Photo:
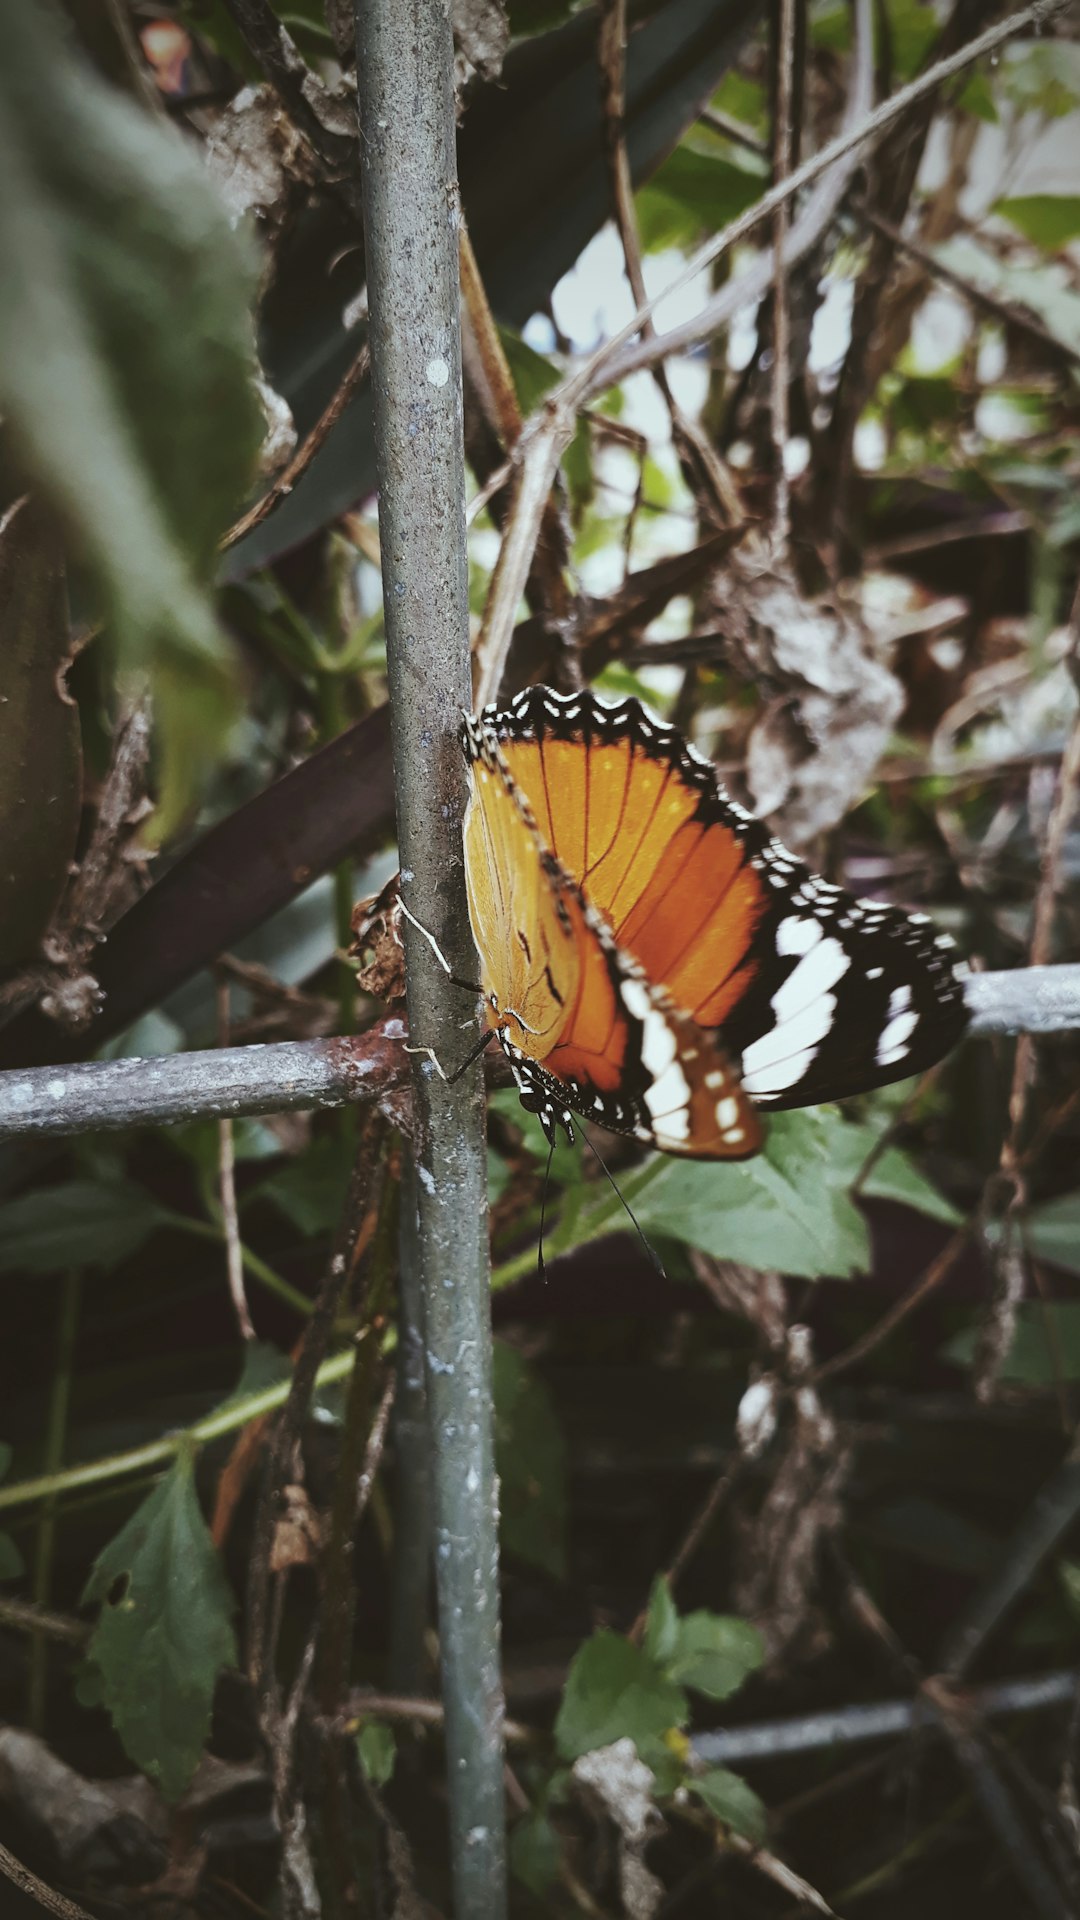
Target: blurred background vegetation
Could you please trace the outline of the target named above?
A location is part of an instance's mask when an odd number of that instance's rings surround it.
[[[589,1156],[561,1147],[551,1171],[545,1282],[535,1274],[544,1142],[509,1090],[492,1093],[489,1132],[514,1913],[777,1916],[816,1899],[843,1916],[1069,1914],[1080,1899],[1075,1703],[1080,1574],[1075,1418],[1080,1362],[1080,1047],[1066,1034],[1047,1045],[971,1042],[933,1074],[836,1109],[777,1116],[759,1160],[715,1169],[611,1151],[622,1188],[667,1271],[653,1270]],[[352,906],[395,870],[349,6],[341,0],[69,0],[64,8],[0,6],[0,411],[0,1067],[362,1032],[382,1013],[348,955]],[[833,880],[930,912],[978,968],[1075,957],[1080,932],[1077,681],[1080,47],[1070,6],[905,112],[843,180],[816,244],[726,326],[583,406],[543,525],[502,678],[639,693],[714,756],[732,787]],[[5,1326],[0,1467],[0,1839],[95,1915],[399,1914],[448,1910],[436,1647],[428,1616],[422,1482],[395,1374],[399,1141],[388,1131],[315,1403],[291,1454],[271,1565],[278,1673],[301,1713],[288,1782],[273,1777],[242,1659],[260,1456],[327,1266],[361,1129],[347,1111],[0,1145],[0,1250]],[[456,7],[462,195],[475,264],[464,315],[466,448],[473,494],[497,479],[521,417],[635,310],[626,268],[658,297],[700,246],[841,127],[858,58],[847,6],[654,0],[619,11],[464,0]],[[995,19],[981,0],[881,0],[872,12],[874,98],[882,100]],[[930,1730],[783,1754],[775,1736],[732,1770],[709,1758],[709,1730],[919,1696]],[[471,602],[481,658],[508,491],[495,487],[470,523]],[[1056,1706],[1005,1721],[955,1709],[960,1686],[1049,1676]],[[661,335],[761,258],[770,225],[658,304]]]

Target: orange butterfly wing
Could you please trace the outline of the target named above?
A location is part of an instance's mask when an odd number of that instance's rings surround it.
[[[541,1089],[555,1120],[569,1107],[613,1130],[631,1133],[670,1152],[710,1158],[742,1158],[760,1145],[760,1126],[724,1053],[620,951],[605,922],[549,846],[493,735],[483,720],[466,723],[465,739],[472,769],[472,787],[464,828],[469,909],[492,1023],[524,1089]],[[569,790],[571,769],[562,764],[559,776]]]
[[[723,791],[712,766],[633,698],[610,706],[588,692],[564,697],[534,686],[515,696],[503,713],[488,710],[484,721],[500,744],[509,772],[535,813],[539,832],[609,929],[618,947],[702,1029],[715,1029],[726,1050],[741,1057],[743,1084],[754,1102],[779,1108],[831,1100],[915,1073],[941,1058],[961,1035],[968,1019],[949,941],[925,919],[876,902],[861,901],[817,877]]]
[[[700,792],[688,784],[675,765],[657,760],[644,737],[628,732],[591,741],[586,752],[579,741],[546,735],[501,742],[508,768],[535,810],[539,831],[609,925],[619,946],[634,956],[650,980],[664,985],[674,1001],[703,1026],[718,1026],[750,982],[753,936],[767,906],[767,887],[731,827],[719,819],[704,823],[699,816]],[[561,717],[573,719],[574,700],[568,701]]]

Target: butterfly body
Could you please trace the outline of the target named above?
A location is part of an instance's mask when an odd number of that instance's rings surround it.
[[[948,943],[924,917],[856,898],[815,876],[724,791],[711,764],[634,699],[608,704],[589,692],[564,697],[537,686],[465,722],[462,739],[473,782],[464,828],[469,907],[492,1021],[528,1107],[539,1113],[550,1139],[573,1111],[674,1153],[734,1159],[756,1151],[762,1137],[755,1107],[784,1107],[830,1100],[919,1071],[946,1053],[966,1025],[962,987]]]

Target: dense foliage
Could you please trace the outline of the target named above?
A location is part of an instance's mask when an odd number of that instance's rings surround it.
[[[970,1042],[921,1082],[771,1121],[764,1153],[740,1166],[676,1162],[604,1142],[622,1199],[581,1143],[554,1156],[505,1083],[489,1097],[489,1179],[514,1913],[666,1915],[1069,1913],[1080,1897],[1074,1684],[1080,1592],[1074,1423],[1080,1359],[1077,1041]],[[714,756],[735,789],[834,880],[929,912],[981,969],[1074,958],[1080,932],[1078,474],[1080,50],[1068,8],[912,104],[840,175],[814,242],[684,348],[585,395],[511,605],[494,565],[520,500],[499,478],[524,419],[635,310],[628,286],[663,294],[714,236],[841,129],[863,69],[881,102],[990,23],[978,1],[885,0],[873,11],[827,3],[704,9],[679,0],[633,9],[624,74],[620,13],[525,3],[456,6],[463,198],[479,272],[466,280],[465,411],[477,671],[512,625],[503,686],[579,674],[602,691],[639,693]],[[69,1062],[368,1031],[384,1013],[371,947],[349,954],[353,904],[395,870],[377,518],[366,362],[350,4],[217,0],[72,5],[62,25],[47,8],[1,7],[0,308],[0,1069]],[[0,1840],[94,1915],[413,1914],[450,1910],[422,1436],[398,1279],[404,1144],[389,1115],[345,1109],[0,1144],[0,1264],[5,1306],[0,1474]],[[704,266],[654,314],[661,337],[798,233],[778,218]],[[1045,1691],[1040,1710],[998,1721],[981,1689],[1008,1678]],[[828,1709],[838,1720],[800,1746],[739,1729]],[[918,1708],[867,1745],[860,1711],[883,1698]]]

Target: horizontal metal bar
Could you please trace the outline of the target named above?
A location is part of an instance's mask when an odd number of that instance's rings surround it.
[[[1064,964],[988,973],[972,973],[965,978],[965,1001],[972,1016],[971,1033],[975,1035],[1032,1033],[1039,1034],[1080,1028],[1080,964]]]
[[[697,1734],[690,1740],[694,1759],[700,1765],[717,1766],[767,1760],[800,1752],[898,1737],[917,1727],[933,1726],[939,1718],[932,1705],[923,1697],[844,1707],[829,1711]],[[1074,1668],[1029,1678],[999,1683],[958,1694],[957,1698],[983,1716],[1039,1709],[1072,1701],[1076,1696],[1080,1675]]]
[[[362,1036],[269,1044],[10,1071],[0,1075],[0,1139],[23,1135],[59,1135],[144,1124],[168,1124],[203,1116],[237,1116],[336,1107],[383,1097],[405,1081],[408,1065],[402,1044],[408,1033],[403,1021],[390,1018]]]
[[[406,1080],[403,1022],[390,1017],[362,1036],[190,1052],[145,1059],[127,1059],[0,1072],[0,1139],[28,1134],[61,1135],[140,1124],[168,1124],[199,1116],[240,1115],[337,1106],[383,1097]],[[1080,963],[966,976],[964,989],[974,1035],[1042,1034],[1080,1027]]]

